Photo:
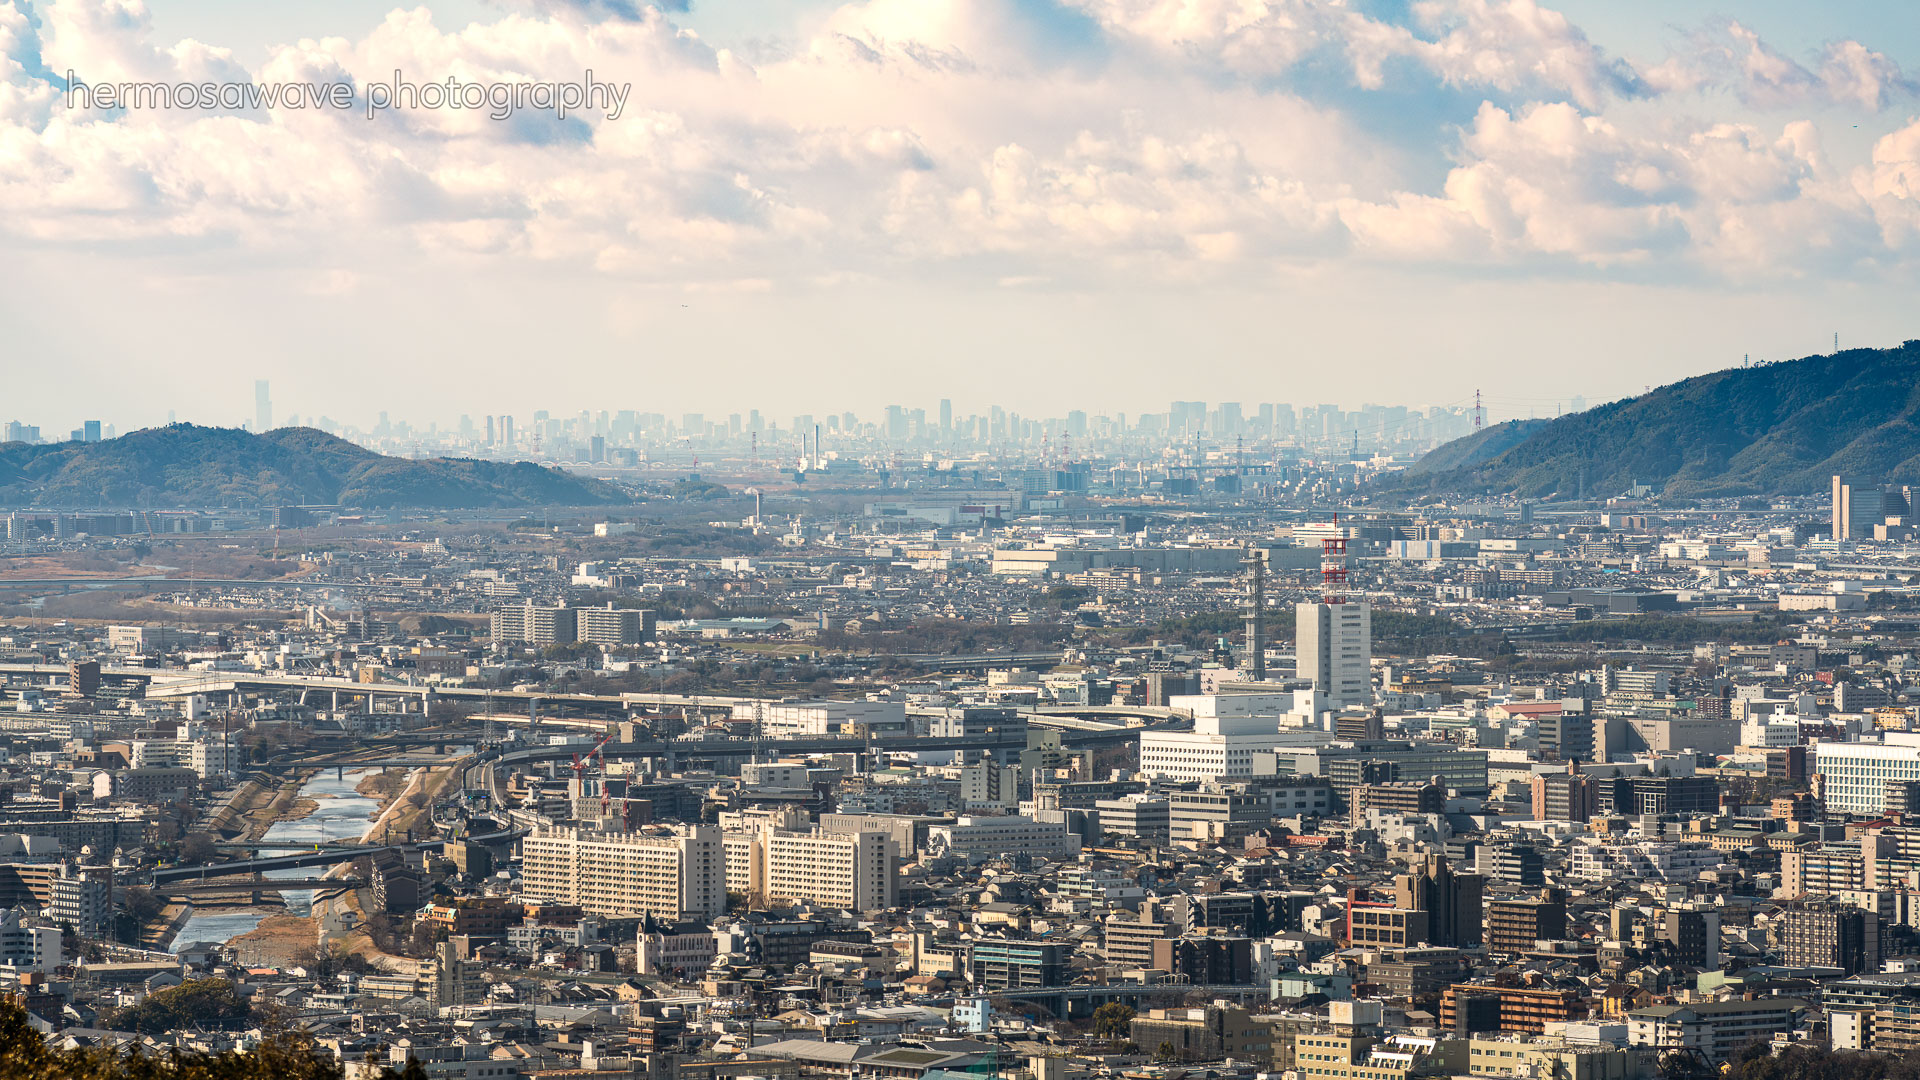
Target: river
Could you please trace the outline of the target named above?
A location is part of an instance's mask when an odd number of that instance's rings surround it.
[[[279,842],[320,843],[344,839],[358,839],[365,834],[380,806],[379,800],[358,794],[354,788],[372,769],[347,770],[341,778],[332,769],[319,773],[300,788],[299,796],[316,802],[315,812],[297,820],[276,822],[264,833],[263,841]],[[268,916],[282,912],[278,907],[246,909],[223,908],[205,912],[196,911],[175,936],[170,947],[199,942],[223,943],[252,931]],[[307,916],[312,913],[312,891],[284,893],[286,915]],[[268,878],[303,878],[322,874],[326,868],[296,868],[268,872]]]

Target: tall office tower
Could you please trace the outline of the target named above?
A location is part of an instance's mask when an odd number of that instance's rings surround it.
[[[1336,603],[1306,602],[1296,605],[1296,677],[1312,680],[1314,690],[1322,692],[1327,709],[1333,710],[1371,703],[1371,677],[1370,606],[1363,602]]]
[[[83,429],[83,438],[86,443],[97,443],[102,441],[102,422],[97,420],[89,420],[84,422]]]
[[[255,387],[256,411],[256,432],[265,432],[273,428],[273,413],[268,380],[256,380]]]
[[[906,417],[903,408],[898,405],[887,405],[886,410],[886,434],[889,439],[897,440],[904,439],[907,433]]]
[[[1784,913],[1781,936],[1787,963],[1795,966],[1839,969],[1849,975],[1879,973],[1881,954],[1881,918],[1878,912],[1830,900],[1806,900],[1793,903]]]
[[[940,431],[943,437],[951,437],[953,424],[953,412],[951,400],[942,398],[939,405],[939,417]]]
[[[488,415],[485,419],[486,423],[485,432],[485,445],[490,447],[494,445],[496,440],[496,418],[492,415]]]
[[[1395,879],[1395,906],[1403,910],[1428,912],[1429,943],[1444,947],[1475,946],[1481,944],[1483,933],[1482,913],[1485,878],[1472,874],[1454,874],[1443,856],[1429,855],[1422,866]]]
[[[500,440],[502,444],[511,447],[515,444],[514,422],[512,415],[501,415],[500,420]]]
[[[1567,770],[1561,773],[1536,774],[1530,781],[1533,818],[1542,821],[1588,821],[1597,814],[1598,789],[1588,776],[1580,772],[1578,761],[1570,761]]]
[[[1885,496],[1881,489],[1864,487],[1839,475],[1833,475],[1832,480],[1831,527],[1833,540],[1873,539],[1873,526],[1885,520]]]
[[[1198,432],[1205,426],[1207,413],[1206,402],[1175,401],[1171,405],[1169,413],[1169,435],[1176,436]]]

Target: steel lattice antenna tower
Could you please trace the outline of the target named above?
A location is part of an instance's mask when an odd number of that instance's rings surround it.
[[[1244,549],[1243,564],[1248,570],[1247,608],[1243,616],[1244,637],[1247,659],[1245,666],[1253,681],[1264,681],[1266,677],[1264,654],[1266,643],[1264,623],[1264,559],[1249,545]]]

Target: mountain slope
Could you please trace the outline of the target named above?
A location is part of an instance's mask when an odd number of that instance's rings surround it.
[[[1572,497],[1583,478],[1588,494],[1614,494],[1639,481],[1679,497],[1723,497],[1752,494],[1803,494],[1826,490],[1834,473],[1855,474],[1891,482],[1920,482],[1920,340],[1890,350],[1860,349],[1761,366],[1727,370],[1684,380],[1642,395],[1541,424],[1512,445],[1489,455],[1456,441],[1434,451],[1437,460],[1383,480],[1377,489],[1384,494],[1495,492],[1534,497]]]
[[[201,506],[265,506],[336,503],[363,508],[468,508],[598,504],[630,501],[612,485],[529,463],[504,463],[457,459],[408,460],[384,456],[311,428],[288,428],[257,435],[238,430],[178,424],[138,431],[100,443],[0,444],[0,505],[92,507]]]
[[[1530,419],[1511,421],[1495,425],[1469,436],[1459,438],[1438,447],[1415,463],[1408,471],[1416,475],[1449,471],[1480,464],[1512,448],[1544,427],[1550,421]]]

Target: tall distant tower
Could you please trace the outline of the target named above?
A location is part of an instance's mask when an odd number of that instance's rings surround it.
[[[1885,520],[1886,495],[1882,489],[1861,486],[1858,482],[1835,474],[1832,478],[1831,535],[1834,540],[1873,539],[1874,533],[1873,526]]]
[[[1245,551],[1242,563],[1247,568],[1248,578],[1247,608],[1243,616],[1244,638],[1246,658],[1243,668],[1253,681],[1264,681],[1266,677],[1264,654],[1266,643],[1264,624],[1264,559],[1249,546]]]
[[[1371,680],[1370,606],[1365,602],[1301,602],[1296,609],[1296,677],[1312,681],[1314,689],[1324,695],[1325,708],[1332,710],[1371,703]]]
[[[268,380],[256,380],[255,386],[256,408],[256,432],[265,432],[273,428],[273,414]]]

